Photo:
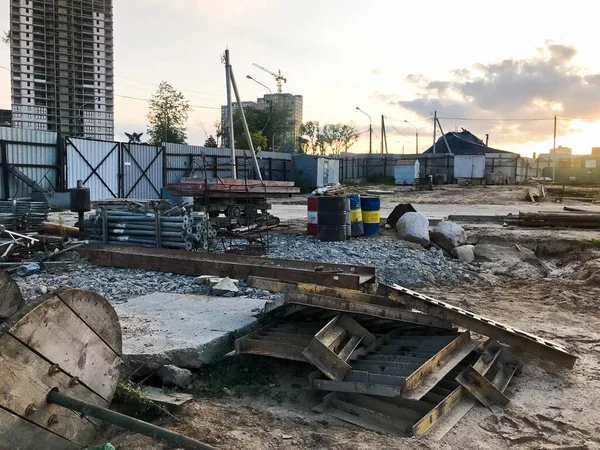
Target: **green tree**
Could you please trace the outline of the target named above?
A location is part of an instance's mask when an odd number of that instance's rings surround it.
[[[320,126],[318,121],[309,121],[302,124],[299,129],[299,133],[302,138],[306,141],[303,145],[303,150],[305,154],[311,152],[315,155],[318,149],[316,145],[317,139],[320,133]]]
[[[159,145],[163,142],[186,144],[186,124],[191,108],[189,102],[181,92],[177,90],[166,81],[162,81],[157,90],[152,96],[148,102],[149,106],[149,112],[147,115],[149,122],[147,132],[150,137],[149,143],[152,145]]]
[[[211,134],[206,140],[204,144],[204,147],[212,148],[216,148],[217,146],[217,142],[213,136]]]
[[[345,152],[347,152],[350,147],[358,140],[359,134],[355,128],[344,123],[341,127],[340,132],[342,144]]]

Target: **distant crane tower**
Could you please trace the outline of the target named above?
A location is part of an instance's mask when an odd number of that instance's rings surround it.
[[[285,84],[287,81],[287,79],[281,75],[281,71],[279,69],[278,74],[277,74],[255,63],[253,63],[253,65],[262,70],[274,76],[277,82],[277,90],[278,94],[282,94],[282,80]]]

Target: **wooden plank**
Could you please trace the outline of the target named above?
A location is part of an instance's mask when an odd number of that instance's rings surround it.
[[[106,342],[114,352],[120,355],[122,354],[122,334],[119,319],[115,310],[103,296],[87,290],[70,288],[64,288],[59,290],[56,294],[69,308],[97,334]]]
[[[190,394],[179,392],[165,392],[162,388],[158,388],[149,386],[141,386],[141,390],[142,394],[152,401],[168,407],[178,407],[193,400],[194,396]]]
[[[267,356],[296,361],[307,362],[305,358],[301,355],[305,348],[287,344],[280,344],[275,342],[263,341],[258,340],[241,338],[236,341],[236,353],[239,354],[246,353]]]
[[[23,305],[23,298],[20,290],[17,284],[6,271],[0,269],[0,321],[1,321],[10,317],[18,311]]]
[[[84,448],[36,425],[0,407],[0,448],[8,450],[30,450],[42,448],[45,450],[74,450]],[[44,447],[39,447],[42,442]]]
[[[471,366],[468,366],[465,370],[458,375],[456,379],[464,389],[465,389],[483,405],[490,408],[496,404],[503,406],[507,406],[510,400],[488,380]]]
[[[352,335],[361,337],[364,344],[368,346],[374,343],[376,338],[367,330],[359,324],[349,316],[344,314],[338,319],[338,324],[346,330]]]
[[[394,321],[406,322],[440,328],[448,329],[452,329],[455,327],[448,321],[434,317],[418,312],[410,311],[402,309],[363,303],[332,297],[296,292],[287,292],[285,299],[286,303],[290,303],[329,309],[336,311],[368,315]]]
[[[503,324],[449,304],[396,285],[392,287],[380,284],[391,300],[398,299],[404,304],[430,315],[446,320],[470,330],[484,335],[515,347],[526,352],[533,354],[543,359],[552,361],[561,366],[572,368],[578,358],[569,353],[563,346],[515,328]]]
[[[85,385],[105,400],[110,401],[115,391],[119,376],[120,356],[116,353],[73,312],[59,297],[55,296],[42,301],[8,329],[8,333],[41,355],[46,359],[56,364],[69,375],[77,378]]]
[[[454,391],[439,403],[417,423],[413,427],[413,435],[418,436],[427,434],[436,433],[436,438],[441,438],[452,427],[476,404],[477,401],[467,396],[466,391],[462,386],[458,386]],[[474,365],[475,370],[484,375],[489,371],[496,361],[501,351],[501,347],[494,340],[488,340],[485,351]]]
[[[0,372],[2,376],[0,380],[0,407],[4,408],[19,416],[23,417],[43,428],[47,428],[52,432],[82,446],[89,445],[96,432],[96,425],[90,422],[87,418],[83,418],[77,413],[56,405],[51,405],[46,402],[47,393],[55,387],[67,395],[107,409],[109,403],[81,384],[70,384],[73,378],[60,369],[55,373],[50,372],[51,364],[24,345],[9,334],[4,334],[0,339]],[[59,418],[53,426],[48,426],[49,420],[51,416]]]
[[[478,343],[470,339],[470,332],[466,331],[459,336],[443,348],[412,374],[407,378],[402,396],[409,399],[418,400],[423,396],[440,381],[470,353],[477,347]]]
[[[126,247],[114,246],[91,246],[82,250],[91,263],[110,267],[133,268],[197,276],[201,274],[208,274],[223,277],[227,276],[238,279],[246,279],[250,276],[275,277],[288,281],[317,283],[332,286],[354,289],[359,289],[364,279],[360,277],[365,271],[373,273],[365,275],[369,279],[373,279],[375,269],[356,266],[339,265],[288,260],[280,260],[272,258],[244,257],[237,256],[234,260],[230,255],[208,254],[166,249],[153,249],[131,246]],[[324,271],[315,271],[314,268],[324,266]]]

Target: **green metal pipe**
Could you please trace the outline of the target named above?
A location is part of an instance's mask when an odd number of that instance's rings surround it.
[[[193,450],[218,450],[214,447],[197,441],[146,422],[79,400],[71,398],[53,390],[48,393],[47,402],[53,404],[63,407],[123,428],[138,433],[172,444],[178,448]]]

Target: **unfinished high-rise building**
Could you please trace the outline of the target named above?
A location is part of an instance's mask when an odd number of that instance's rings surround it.
[[[114,132],[113,17],[111,0],[10,0],[10,35],[13,127],[54,131],[59,132],[62,137],[83,137],[113,141]]]

